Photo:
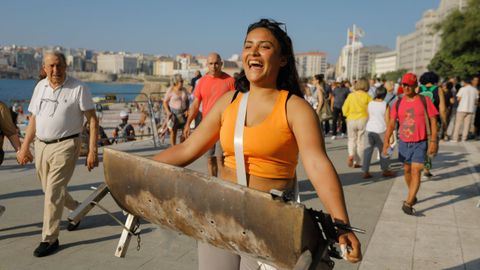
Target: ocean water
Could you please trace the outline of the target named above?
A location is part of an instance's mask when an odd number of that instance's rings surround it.
[[[28,102],[32,96],[33,90],[36,84],[36,80],[22,80],[0,79],[0,101],[12,106],[13,102],[21,101],[21,103],[27,103],[23,105],[28,107]],[[109,84],[105,83],[93,83],[87,82],[86,84],[89,86],[93,96],[101,96],[107,93],[113,93],[117,94],[117,98],[123,98],[127,101],[133,100],[143,88],[143,84],[121,84],[113,83]]]

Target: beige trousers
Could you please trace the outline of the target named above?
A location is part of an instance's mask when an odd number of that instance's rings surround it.
[[[463,123],[462,140],[462,141],[466,141],[468,136],[468,133],[470,128],[470,124],[472,120],[474,114],[473,113],[463,112],[458,112],[457,110],[455,121],[454,132],[452,138],[452,140],[458,140],[460,129]]]
[[[348,155],[354,157],[354,163],[360,165],[362,164],[364,148],[365,148],[366,134],[366,128],[367,118],[363,119],[353,120],[347,120],[348,145]]]
[[[73,210],[80,204],[72,198],[66,189],[67,185],[71,178],[79,155],[80,147],[80,138],[73,138],[58,143],[46,144],[37,140],[35,142],[35,163],[38,177],[41,182],[43,191],[45,195],[44,202],[44,209],[42,235],[42,242],[53,242],[58,238],[60,226],[59,226],[63,211],[63,207]]]

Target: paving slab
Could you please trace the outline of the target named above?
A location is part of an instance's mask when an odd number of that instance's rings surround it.
[[[404,215],[400,208],[407,193],[401,172],[397,178],[381,178],[379,165],[375,160],[371,170],[376,178],[368,180],[362,179],[360,170],[346,167],[346,139],[331,140],[327,138],[326,144],[328,153],[338,172],[343,185],[352,225],[368,230],[366,234],[359,236],[365,256],[362,264],[350,264],[336,259],[336,269],[480,269],[479,229],[480,223],[480,209],[476,207],[479,197],[479,179],[477,170],[480,159],[478,142],[442,145],[440,153],[434,164],[434,178],[422,182],[417,209],[421,214],[418,218]],[[188,237],[146,222],[142,222],[141,249],[136,251],[136,239],[132,239],[126,258],[114,258],[114,253],[121,231],[120,226],[104,212],[96,207],[82,220],[78,230],[71,232],[65,230],[67,223],[63,221],[60,235],[61,248],[57,254],[44,258],[36,258],[31,255],[40,240],[43,206],[43,195],[32,165],[20,167],[16,164],[13,152],[7,148],[6,162],[0,166],[0,203],[8,208],[0,220],[0,269],[58,269],[59,265],[68,265],[68,269],[196,269],[197,261],[196,242]],[[83,165],[84,159],[80,158],[68,189],[74,198],[81,201],[94,191],[90,188],[103,183],[103,168],[99,167],[90,173]],[[301,188],[301,198],[308,207],[323,209],[311,185],[300,162],[297,172]],[[138,141],[131,143],[113,146],[132,153],[147,156],[159,152],[162,148],[155,148],[151,141]],[[100,203],[122,221],[126,218],[111,197],[107,196]],[[188,167],[206,174],[206,160],[200,159]],[[432,244],[450,246],[454,250],[429,248]],[[394,162],[392,167],[401,169],[401,164]],[[65,210],[63,220],[68,216]]]

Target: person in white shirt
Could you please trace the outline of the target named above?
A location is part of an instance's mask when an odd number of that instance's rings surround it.
[[[42,185],[42,189],[45,194],[44,201],[44,209],[42,235],[41,243],[32,254],[37,257],[52,255],[59,247],[58,239],[62,214],[64,206],[73,211],[80,203],[75,201],[66,190],[67,185],[74,171],[81,147],[81,141],[79,135],[83,129],[84,116],[86,117],[90,127],[89,149],[86,161],[86,165],[89,171],[98,165],[97,148],[98,126],[94,105],[90,91],[83,83],[66,75],[66,63],[65,56],[57,51],[44,55],[43,67],[48,77],[40,81],[36,86],[28,109],[31,115],[24,142],[17,154],[17,159],[22,166],[34,160],[28,146],[35,138],[35,166]],[[67,229],[72,230],[76,229],[79,223],[70,223]]]
[[[364,172],[363,176],[364,180],[372,177],[369,171],[370,164],[373,151],[376,147],[381,154],[383,147],[383,140],[389,118],[389,106],[384,100],[387,93],[386,87],[380,86],[375,91],[375,97],[373,101],[368,104],[368,120],[366,125],[367,137],[367,144],[364,150],[364,156],[362,170]],[[389,157],[381,155],[380,160],[380,164],[383,177],[390,177],[395,176],[395,173],[389,170]]]
[[[478,101],[479,95],[477,89],[471,85],[472,77],[467,77],[464,81],[464,86],[458,91],[457,95],[458,104],[455,122],[454,132],[452,138],[452,142],[457,142],[459,138],[460,127],[463,125],[462,136],[462,141],[467,141],[468,134],[473,116],[475,112]]]

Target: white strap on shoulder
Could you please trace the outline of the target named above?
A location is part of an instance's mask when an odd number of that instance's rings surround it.
[[[236,167],[237,183],[244,186],[247,186],[246,173],[244,157],[243,144],[243,136],[245,123],[246,111],[248,100],[249,92],[247,92],[242,94],[242,97],[238,109],[236,122],[234,136],[234,147],[235,153]]]

